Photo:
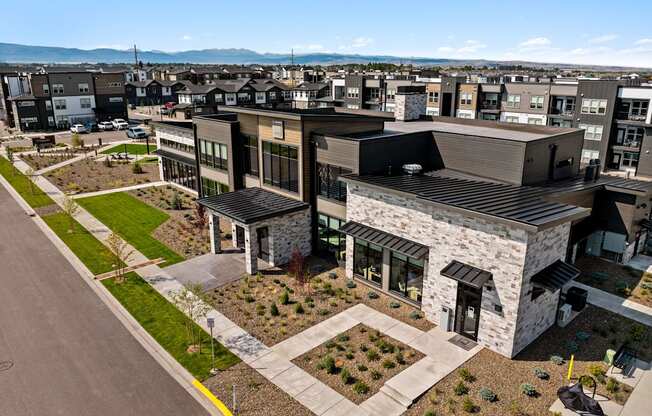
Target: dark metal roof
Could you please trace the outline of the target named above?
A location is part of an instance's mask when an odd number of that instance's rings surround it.
[[[177,154],[178,153],[171,152],[161,149],[157,149],[151,153],[153,153],[162,157],[180,162],[184,164],[189,165],[195,167],[196,163],[195,159]]]
[[[257,187],[254,187],[202,198],[198,200],[198,203],[219,214],[242,223],[247,224],[263,220],[306,209],[310,206],[306,203]]]
[[[421,258],[427,255],[428,251],[428,247],[424,245],[396,236],[392,234],[369,227],[353,221],[349,221],[340,228],[341,232],[370,242],[411,257],[416,258]]]
[[[492,274],[489,272],[463,263],[456,260],[454,260],[441,270],[440,274],[458,281],[478,289],[481,289],[488,280],[492,278]]]
[[[574,279],[580,275],[581,271],[576,267],[558,259],[557,261],[548,266],[536,274],[532,278],[532,282],[543,287],[548,290],[554,292],[561,288],[569,281]]]
[[[351,180],[414,195],[418,199],[429,202],[450,206],[469,211],[492,216],[536,227],[562,220],[567,221],[578,219],[589,215],[590,210],[576,206],[545,200],[542,196],[551,192],[543,188],[512,185],[500,183],[445,177],[435,177],[427,175],[376,176],[372,175],[346,175],[341,178]]]

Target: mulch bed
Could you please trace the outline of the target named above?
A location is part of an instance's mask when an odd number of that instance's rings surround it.
[[[21,159],[31,167],[35,171],[36,171],[52,166],[70,159],[74,158],[76,156],[74,154],[66,153],[60,153],[58,152],[51,155],[46,155],[32,154],[21,156]]]
[[[471,382],[463,381],[458,371],[449,374],[421,397],[405,414],[412,416],[422,416],[428,411],[434,411],[436,415],[464,414],[463,401],[468,398],[473,402],[475,415],[528,415],[532,416],[549,415],[548,410],[557,398],[557,389],[567,383],[568,362],[558,366],[549,359],[553,355],[558,355],[567,360],[575,353],[573,376],[590,375],[592,366],[606,370],[606,365],[602,364],[602,359],[607,349],[617,349],[626,340],[639,351],[639,358],[649,361],[652,357],[652,328],[643,326],[621,316],[593,306],[588,307],[565,328],[554,326],[512,360],[486,349],[482,350],[463,365],[475,380]],[[606,384],[598,382],[597,393],[621,403],[625,402],[630,393],[630,388],[621,384],[616,392],[611,393],[606,390]],[[495,403],[481,399],[479,392],[482,387],[491,389],[497,396]],[[534,397],[528,397],[520,391],[521,383],[528,383],[534,386],[538,394]],[[461,380],[468,389],[468,394],[457,395],[453,389]],[[538,379],[534,372],[535,368],[539,368],[550,374],[547,380]],[[636,334],[642,328],[642,335]]]
[[[426,331],[436,326],[424,318],[423,313],[414,307],[395,300],[389,296],[357,282],[354,287],[347,287],[347,282],[342,269],[332,265],[327,267],[325,262],[318,258],[312,257],[307,260],[311,271],[318,265],[322,272],[313,276],[310,283],[301,287],[294,278],[289,277],[286,270],[267,270],[256,276],[246,276],[240,280],[212,290],[208,293],[212,306],[268,346],[274,345],[359,303],[363,303],[381,312],[422,330]],[[281,304],[279,298],[288,288],[290,293],[288,304]],[[277,305],[279,316],[272,316],[270,311],[272,303]],[[299,302],[302,306],[304,313],[296,313],[295,309]],[[373,293],[372,299],[368,293]]]
[[[242,416],[268,416],[272,415],[287,416],[309,416],[314,415],[310,411],[246,364],[240,363],[204,381],[203,384],[230,409],[233,411],[232,400],[233,388],[235,384],[237,411],[232,413]]]
[[[210,249],[210,243],[208,223],[208,218],[204,212],[204,226],[198,227],[197,219],[200,213],[195,208],[196,198],[172,186],[164,186],[160,187],[152,187],[129,191],[128,193],[146,203],[167,213],[171,217],[161,225],[151,235],[187,259],[208,253]],[[178,196],[181,209],[174,209],[173,202],[175,192]]]
[[[378,392],[385,382],[422,358],[423,354],[379,332],[360,324],[306,353],[292,360],[297,365],[355,403],[359,404]],[[345,380],[343,375],[348,373],[349,377]]]
[[[113,162],[111,167],[107,167],[103,162],[89,158],[71,164],[51,172],[49,172],[45,175],[55,186],[64,191],[82,193],[111,189],[152,182],[160,180],[158,168],[157,164],[141,164],[144,173],[139,174],[134,174],[132,171],[133,164]]]
[[[575,265],[583,272],[577,280],[580,282],[652,308],[652,273],[648,273],[620,264],[613,263],[596,257],[585,256],[577,260]]]

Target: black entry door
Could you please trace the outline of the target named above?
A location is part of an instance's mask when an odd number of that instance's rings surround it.
[[[455,321],[455,332],[456,332],[474,341],[477,341],[477,337],[481,304],[482,290],[458,282],[457,299]]]
[[[245,233],[244,228],[240,226],[236,226],[236,235],[237,247],[240,248],[244,248],[245,246]]]
[[[454,115],[452,113],[451,115],[452,105],[452,93],[443,93],[442,96],[440,115],[450,117]]]
[[[257,229],[258,247],[258,257],[265,261],[269,261],[269,235],[267,227],[262,227]]]

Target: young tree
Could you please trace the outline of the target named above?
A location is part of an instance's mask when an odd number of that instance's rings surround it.
[[[182,210],[183,208],[183,202],[177,190],[173,189],[172,199],[170,203],[172,209],[175,210]]]
[[[108,237],[107,242],[113,255],[114,265],[116,274],[115,275],[115,279],[116,283],[120,283],[124,282],[125,270],[127,266],[127,263],[133,255],[134,251],[128,247],[127,243],[122,240],[117,234],[112,232]]]
[[[295,247],[292,253],[288,269],[290,275],[294,277],[298,285],[301,289],[305,288],[305,287],[309,280],[309,276],[306,270],[305,263],[305,258],[297,247]]]
[[[63,208],[64,212],[68,215],[69,223],[69,228],[68,233],[74,233],[75,224],[74,215],[79,211],[79,206],[73,198],[69,196],[66,196],[63,202]]]
[[[208,220],[206,213],[205,207],[199,203],[195,203],[194,209],[195,213],[195,218],[194,225],[197,231],[201,233],[205,231],[207,226]]]
[[[72,148],[77,148],[82,147],[84,143],[78,133],[73,133],[71,137],[71,145],[74,147]]]
[[[196,347],[198,351],[201,355],[202,330],[194,323],[201,319],[204,319],[212,308],[209,304],[202,285],[198,283],[192,283],[177,291],[172,291],[169,293],[173,303],[180,310],[184,313],[188,339],[190,344],[189,348]]]
[[[35,191],[34,184],[32,177],[33,177],[35,172],[34,169],[30,168],[28,168],[25,173],[25,175],[28,179],[29,186],[31,195],[34,195],[34,189]]]
[[[11,167],[11,171],[13,177],[15,175],[14,158],[14,153],[12,148],[11,147],[7,147],[6,150],[7,159],[9,160]]]

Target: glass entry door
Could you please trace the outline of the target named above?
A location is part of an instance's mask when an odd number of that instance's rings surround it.
[[[245,248],[245,232],[244,228],[240,226],[236,226],[236,233],[237,247],[243,249]]]
[[[477,335],[478,331],[482,292],[482,289],[477,289],[459,282],[457,292],[457,299],[455,321],[455,332],[477,342]]]
[[[262,227],[257,229],[258,247],[258,257],[265,261],[269,261],[269,233],[267,227]]]

